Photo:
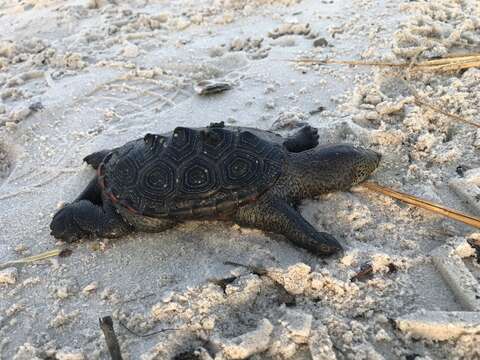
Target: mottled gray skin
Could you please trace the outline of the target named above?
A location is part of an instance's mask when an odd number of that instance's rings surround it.
[[[381,156],[374,151],[349,145],[338,145],[318,146],[318,137],[317,130],[308,126],[299,130],[294,136],[285,139],[275,133],[249,128],[224,128],[248,131],[261,138],[283,146],[278,148],[284,152],[285,158],[280,176],[270,184],[268,189],[252,202],[238,206],[234,211],[205,218],[233,221],[243,226],[256,228],[283,235],[293,243],[315,254],[322,255],[332,254],[342,249],[340,243],[330,234],[318,231],[301,216],[296,207],[303,199],[310,198],[333,191],[344,191],[366,179],[378,166]],[[188,216],[171,218],[165,217],[160,218],[141,215],[111,201],[99,184],[99,180],[96,176],[75,201],[67,205],[55,215],[50,226],[54,237],[70,242],[88,236],[118,237],[133,231],[159,232],[171,228],[183,220],[191,220]],[[84,160],[97,170],[111,150],[104,150],[89,155]],[[173,134],[168,133],[161,135],[168,138]],[[212,126],[222,126],[217,123]]]

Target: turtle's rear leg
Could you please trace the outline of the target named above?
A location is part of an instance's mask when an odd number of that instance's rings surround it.
[[[284,145],[287,150],[291,152],[301,152],[310,149],[312,149],[318,145],[318,141],[319,137],[317,129],[307,125],[302,128],[293,135],[285,140]]]
[[[111,151],[112,150],[100,150],[102,151],[95,152],[87,156],[83,159],[83,161],[90,165],[95,169],[97,169],[103,160]]]
[[[131,231],[131,227],[123,220],[109,200],[102,201],[101,192],[99,188],[97,178],[94,178],[76,200],[72,203],[68,204],[56,213],[50,225],[51,233],[54,237],[68,242],[72,242],[84,237],[89,237],[94,235],[102,237],[119,237]]]
[[[253,204],[241,207],[234,216],[234,220],[241,225],[249,226],[284,235],[289,240],[297,246],[304,248],[317,255],[328,255],[342,250],[342,246],[334,237],[329,234],[318,231],[303,218],[301,214],[284,200],[266,195],[263,199]]]

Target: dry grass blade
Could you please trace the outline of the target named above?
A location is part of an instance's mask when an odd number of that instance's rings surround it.
[[[480,54],[455,54],[457,55],[452,54],[439,59],[428,60],[420,64],[424,64],[428,66],[435,65],[441,65],[455,63],[474,61],[478,61],[480,57]]]
[[[325,59],[324,60],[308,58],[290,60],[298,63],[323,64],[338,64],[347,65],[368,66],[391,67],[396,67],[407,68],[413,71],[432,71],[445,72],[456,71],[476,67],[480,67],[480,54],[467,54],[465,55],[455,55],[449,56],[439,59],[429,60],[416,63],[395,63],[379,61],[367,61],[347,60]]]
[[[420,99],[416,96],[415,97],[415,103],[420,106],[424,106],[430,108],[435,111],[441,113],[441,114],[461,122],[463,122],[474,126],[480,128],[480,124],[473,121],[468,120],[461,116],[447,112],[436,106],[428,103]]]
[[[424,66],[423,70],[424,69],[442,72],[440,71],[446,72],[450,72],[455,71],[472,68],[476,67],[480,67],[480,58],[479,60],[468,62],[462,62],[456,63],[458,62],[449,63],[441,65],[438,65]],[[417,71],[421,69],[415,69],[415,67],[412,68]]]
[[[464,223],[477,228],[480,228],[480,218],[465,214],[460,212],[426,200],[404,193],[384,187],[372,182],[365,182],[361,185],[372,191],[382,194],[421,208],[447,217]]]
[[[348,60],[344,60],[326,59],[324,60],[307,58],[302,58],[304,59],[300,59],[290,60],[291,61],[300,63],[323,64],[329,64],[352,65],[366,66],[401,67],[407,67],[410,65],[407,63],[391,63],[379,61],[364,61]]]
[[[107,346],[112,360],[123,360],[121,353],[119,342],[114,330],[112,317],[107,316],[99,319],[99,324],[102,331],[104,335]]]
[[[53,250],[52,250],[39,254],[28,257],[26,257],[21,259],[9,261],[0,265],[0,269],[4,269],[11,266],[30,263],[43,260],[54,257],[59,256],[67,250],[63,248],[58,248]]]

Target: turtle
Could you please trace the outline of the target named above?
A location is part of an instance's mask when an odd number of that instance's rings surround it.
[[[348,144],[318,145],[318,130],[308,125],[303,127],[289,137],[283,137],[273,132],[254,128],[227,126],[221,121],[202,128],[177,127],[171,132],[161,134],[151,133],[113,149],[97,151],[85,157],[84,161],[98,171],[96,175],[76,199],[59,210],[54,216],[50,225],[51,235],[66,242],[97,236],[111,238],[119,237],[133,231],[156,232],[167,230],[182,222],[192,220],[222,220],[282,235],[294,244],[316,255],[330,255],[343,249],[339,241],[329,233],[318,231],[302,216],[297,207],[302,200],[333,191],[344,191],[366,179],[378,166],[382,156],[376,151]]]

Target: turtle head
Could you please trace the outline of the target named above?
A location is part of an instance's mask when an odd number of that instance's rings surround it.
[[[320,148],[315,159],[321,160],[321,168],[319,169],[320,178],[324,170],[327,174],[331,174],[331,179],[335,182],[329,184],[327,179],[325,179],[327,187],[332,188],[329,190],[345,190],[366,180],[370,175],[378,166],[381,159],[381,154],[369,149],[350,145],[343,144],[325,147],[324,149]],[[322,168],[326,165],[327,169]]]
[[[380,162],[381,158],[381,154],[372,150],[364,148],[358,147],[353,147],[349,156],[347,151],[347,157],[351,157],[352,165],[352,172],[351,170],[352,178],[352,186],[360,183],[367,179],[370,175],[378,166]]]
[[[351,187],[360,183],[369,177],[372,172],[378,167],[381,157],[381,155],[375,151],[355,146],[343,144],[331,145],[320,146],[314,149],[291,155],[291,159],[289,168],[293,169],[295,181],[299,186],[291,188],[296,191],[300,190],[300,194],[291,194],[295,197],[305,198],[339,190],[347,190]]]

